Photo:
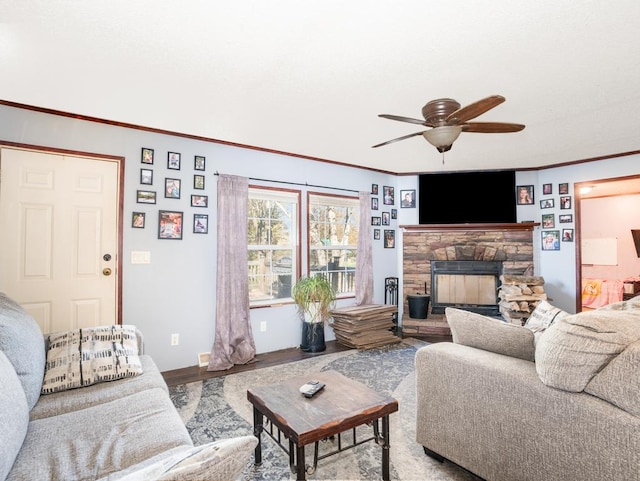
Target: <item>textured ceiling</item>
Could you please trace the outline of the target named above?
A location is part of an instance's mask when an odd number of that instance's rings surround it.
[[[159,0],[117,1],[0,1],[0,99],[174,131],[398,173],[538,167],[625,152],[640,150],[640,4],[637,0],[601,1],[516,0],[400,1],[361,0],[341,1],[233,1],[193,0],[186,2]],[[421,130],[419,126],[378,118],[381,113],[421,118],[421,107],[429,100],[448,96],[465,105],[495,93],[506,97],[506,102],[475,120],[526,123],[524,132],[507,134],[463,133],[444,158],[420,136],[372,150],[374,144]]]

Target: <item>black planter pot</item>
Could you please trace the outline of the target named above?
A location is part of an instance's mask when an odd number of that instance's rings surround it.
[[[321,352],[326,350],[326,346],[324,332],[324,323],[314,323],[302,322],[302,340],[300,349],[305,352]]]

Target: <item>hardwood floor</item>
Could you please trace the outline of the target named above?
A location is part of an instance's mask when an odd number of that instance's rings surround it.
[[[235,373],[248,371],[277,365],[332,353],[350,350],[350,348],[342,345],[334,341],[328,341],[326,351],[319,353],[310,353],[301,351],[299,348],[292,348],[260,354],[250,363],[245,365],[237,365],[225,371],[207,371],[205,367],[194,366],[162,372],[165,381],[169,386],[173,386],[227,375]],[[413,335],[410,336],[428,342],[434,342],[451,341],[451,336],[432,336]]]

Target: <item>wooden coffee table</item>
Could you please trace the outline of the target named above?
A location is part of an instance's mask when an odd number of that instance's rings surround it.
[[[260,465],[262,460],[261,435],[265,431],[289,456],[290,470],[296,474],[298,480],[306,480],[306,474],[314,473],[319,460],[370,441],[375,441],[382,449],[382,477],[385,481],[390,479],[389,468],[389,415],[398,410],[398,402],[392,397],[375,392],[363,384],[350,379],[335,371],[325,371],[308,376],[289,379],[279,383],[247,390],[247,397],[253,406],[254,432],[259,441],[255,451],[255,464]],[[299,391],[300,386],[313,379],[326,383],[326,387],[312,398],[306,398]],[[319,456],[318,445],[320,441],[334,436],[338,436],[338,448],[332,452]],[[362,440],[356,439],[356,427],[365,424],[370,424],[373,429],[372,436]],[[305,458],[305,446],[315,442],[313,465],[307,466]],[[352,429],[352,443],[347,446],[342,445],[342,433]],[[283,443],[283,436],[288,442],[288,446]],[[381,419],[382,429],[377,424]],[[264,425],[264,416],[268,421]]]

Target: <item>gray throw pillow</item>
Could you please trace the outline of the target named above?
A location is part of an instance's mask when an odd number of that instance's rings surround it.
[[[584,312],[557,320],[540,338],[536,345],[536,369],[541,380],[545,385],[572,392],[582,392],[592,378],[633,342],[640,340],[640,309],[602,309]]]
[[[525,327],[533,331],[537,342],[538,339],[543,332],[547,329],[557,320],[570,315],[570,314],[563,310],[550,304],[550,303],[545,300],[541,300],[536,306],[534,310],[530,315],[525,323]]]
[[[636,341],[628,346],[625,350],[611,361],[604,369],[594,376],[585,389],[586,392],[613,404],[635,416],[640,418],[640,341]]]
[[[534,335],[532,331],[523,327],[479,314],[455,308],[446,308],[445,312],[452,334],[453,342],[459,344],[530,361],[534,361],[535,350],[534,343]]]
[[[36,321],[16,302],[3,293],[0,293],[0,348],[12,364],[20,380],[26,396],[29,410],[35,405],[40,395],[45,367],[45,346],[44,337],[40,328]]]

